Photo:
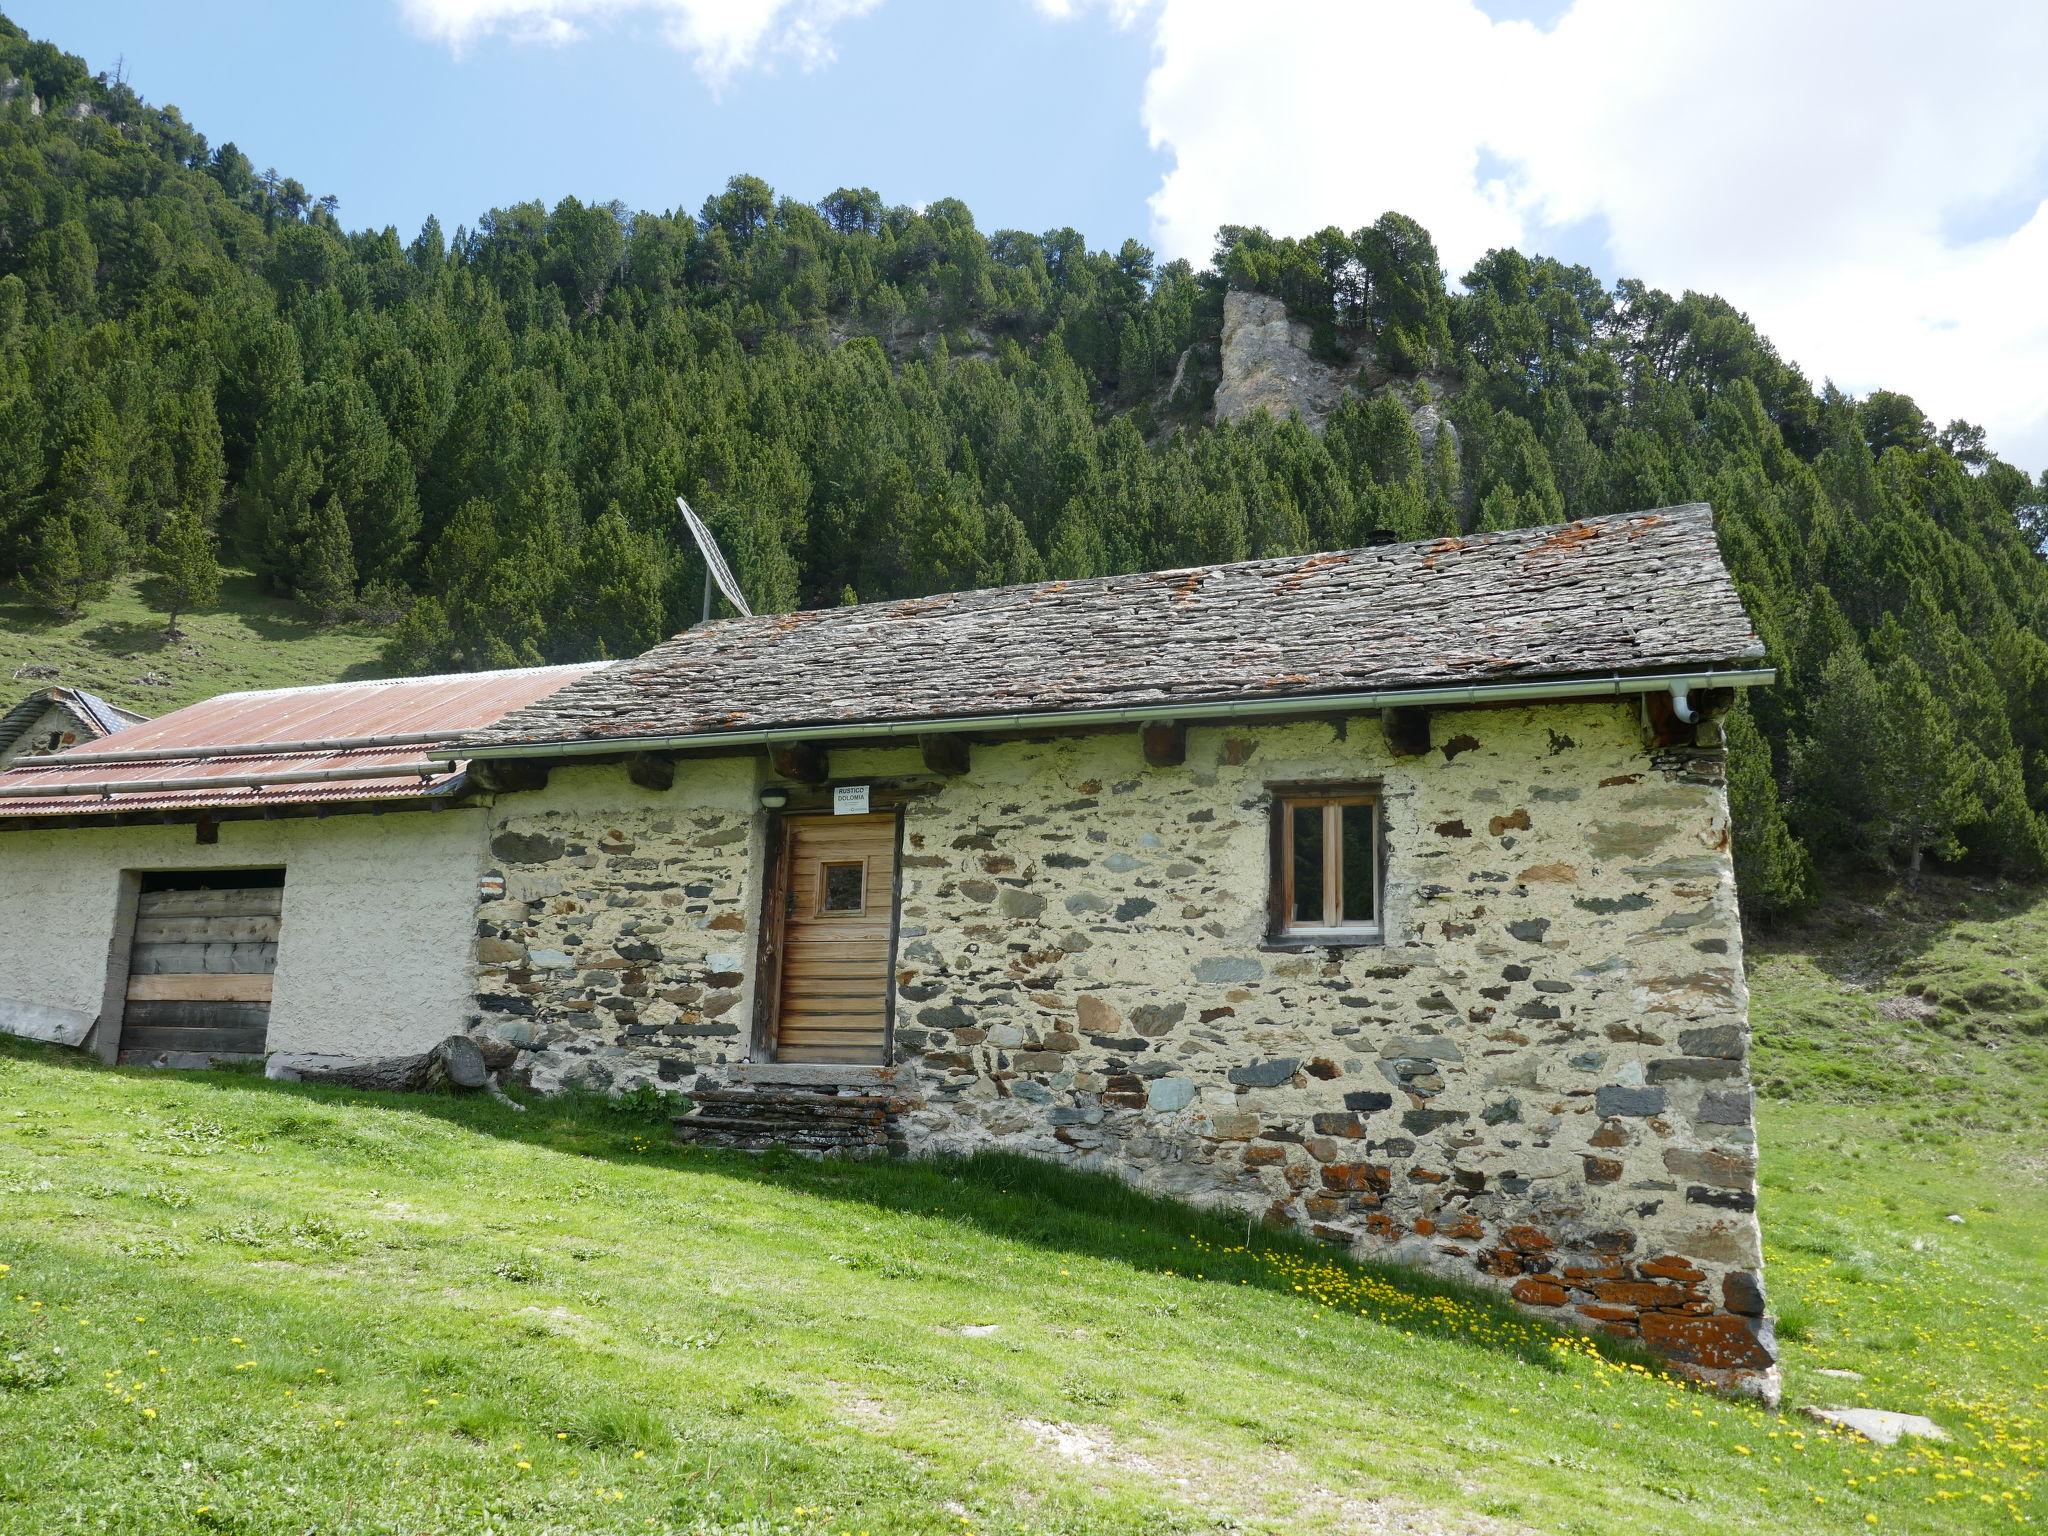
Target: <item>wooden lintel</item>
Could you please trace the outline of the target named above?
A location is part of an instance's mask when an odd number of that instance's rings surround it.
[[[1416,757],[1428,753],[1431,747],[1431,723],[1429,709],[1419,706],[1405,706],[1384,710],[1380,719],[1388,750],[1396,757]]]
[[[549,778],[549,766],[544,762],[527,759],[473,760],[468,770],[471,777],[484,789],[493,793],[509,793],[540,790],[546,788]]]
[[[771,747],[770,756],[775,774],[779,777],[810,785],[821,784],[830,777],[829,752],[824,748],[808,742]]]
[[[637,786],[653,791],[664,792],[672,788],[676,772],[675,761],[672,755],[660,753],[636,753],[626,759],[625,768],[628,779]]]
[[[967,773],[970,765],[970,747],[965,737],[955,734],[919,735],[918,742],[924,767],[931,773],[949,777],[957,777]]]
[[[1144,760],[1149,767],[1172,767],[1182,765],[1186,759],[1186,725],[1179,721],[1148,722],[1140,728]]]

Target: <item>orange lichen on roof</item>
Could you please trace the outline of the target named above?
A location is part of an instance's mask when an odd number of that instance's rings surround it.
[[[1345,552],[1330,552],[1306,556],[1291,570],[1282,575],[1281,584],[1285,589],[1298,586],[1316,571],[1349,564],[1353,556]]]
[[[1603,531],[1603,526],[1587,522],[1576,522],[1563,525],[1545,538],[1531,550],[1531,554],[1553,550],[1569,550],[1598,538]]]

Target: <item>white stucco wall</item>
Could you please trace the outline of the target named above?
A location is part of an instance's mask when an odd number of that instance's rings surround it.
[[[198,845],[191,825],[0,832],[0,999],[98,1014],[106,991],[125,871],[285,867],[286,881],[267,1049],[369,1056],[416,1051],[462,1029],[474,1008],[471,937],[485,833],[485,811],[465,810],[220,823],[218,844]]]

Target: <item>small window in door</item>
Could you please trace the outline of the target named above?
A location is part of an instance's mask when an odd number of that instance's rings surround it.
[[[865,908],[865,861],[823,862],[820,867],[820,890],[819,911],[827,913],[859,913]]]

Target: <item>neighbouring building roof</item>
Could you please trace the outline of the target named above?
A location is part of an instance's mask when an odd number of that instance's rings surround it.
[[[221,695],[47,758],[17,762],[0,775],[0,817],[70,816],[150,810],[229,809],[285,803],[410,799],[448,793],[460,783],[467,761],[454,753],[458,740],[610,664],[579,664],[454,675],[341,683]],[[366,775],[322,783],[225,784],[218,782],[330,769],[361,770]],[[80,794],[22,794],[24,788],[105,785]]]
[[[1180,570],[1012,587],[706,624],[507,716],[472,740],[478,756],[515,745],[1070,712],[1185,703],[1189,713],[1242,702],[1463,685],[1753,667],[1764,653],[1719,554],[1710,507],[1691,504],[1555,526]]]
[[[83,742],[107,736],[146,719],[145,715],[118,707],[86,690],[63,687],[53,687],[31,693],[0,717],[0,755],[12,748],[29,729],[53,710],[72,723],[71,735]],[[40,750],[32,744],[25,750]]]

